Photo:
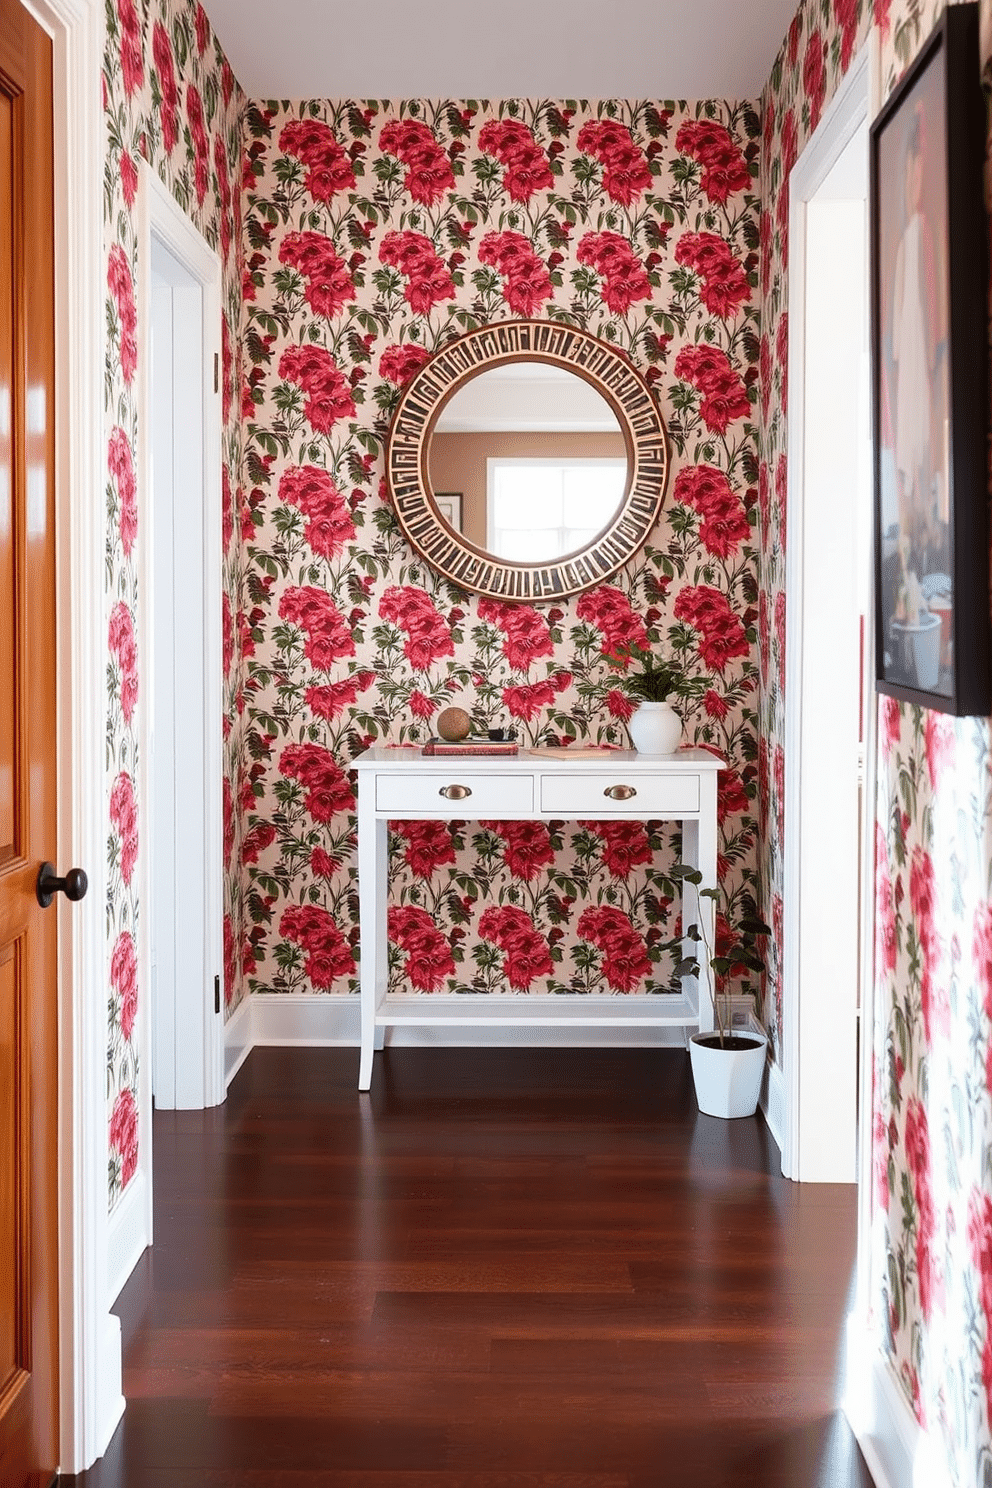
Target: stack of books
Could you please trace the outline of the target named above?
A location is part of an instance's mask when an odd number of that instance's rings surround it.
[[[424,756],[515,756],[518,752],[518,743],[512,740],[502,740],[498,741],[471,737],[456,741],[449,741],[433,736],[422,748]]]

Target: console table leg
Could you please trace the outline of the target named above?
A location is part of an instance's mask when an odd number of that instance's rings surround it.
[[[385,995],[387,980],[387,892],[388,822],[376,819],[374,812],[374,778],[363,774],[359,780],[358,831],[360,946],[361,1048],[359,1090],[370,1089],[374,1050],[383,1048],[384,1029],[376,1027],[376,1017]]]
[[[360,1056],[360,1065],[358,1085],[359,1091],[366,1092],[370,1089],[373,1057],[373,1051],[371,1044],[367,1049],[363,1040]]]

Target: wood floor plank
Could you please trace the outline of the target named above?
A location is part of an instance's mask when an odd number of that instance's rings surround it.
[[[856,1193],[848,1187],[797,1187],[780,1178],[777,1152],[761,1119],[725,1123],[697,1115],[685,1054],[639,1050],[389,1050],[380,1058],[371,1095],[357,1095],[355,1050],[254,1049],[218,1110],[154,1115],[155,1242],[120,1297],[127,1410],[106,1458],[65,1488],[571,1488],[870,1488],[871,1479],[837,1406],[842,1330],[854,1265]]]

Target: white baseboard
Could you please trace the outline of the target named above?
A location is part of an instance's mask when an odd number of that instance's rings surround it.
[[[124,1414],[126,1402],[123,1392],[122,1367],[122,1336],[120,1319],[114,1313],[109,1313],[101,1320],[103,1333],[101,1355],[102,1367],[95,1393],[98,1397],[96,1408],[96,1429],[93,1440],[98,1444],[95,1458],[103,1457]]]
[[[876,1337],[861,1326],[859,1319],[849,1316],[846,1331],[846,1386],[842,1407],[877,1488],[953,1488],[939,1437],[920,1428],[888,1359],[882,1354]]]
[[[782,1069],[777,1063],[771,1062],[767,1065],[759,1100],[759,1104],[770,1132],[781,1154],[783,1150],[785,1123],[785,1089]]]
[[[108,1306],[112,1306],[141,1256],[152,1240],[149,1219],[150,1214],[148,1173],[142,1170],[137,1173],[109,1217],[107,1231],[107,1258]]]
[[[612,1021],[610,1026],[543,1026],[536,1024],[498,1025],[441,1023],[401,1024],[388,1028],[386,1042],[392,1046],[445,1047],[685,1047],[685,1029],[681,1026],[645,1026],[632,1019],[630,1025]],[[359,1046],[360,1040],[360,1003],[355,995],[254,994],[251,998],[251,1045]],[[423,1004],[428,1008],[432,999],[424,995]]]
[[[226,1090],[243,1063],[254,1044],[252,997],[246,994],[226,1023],[224,1029],[224,1073]]]

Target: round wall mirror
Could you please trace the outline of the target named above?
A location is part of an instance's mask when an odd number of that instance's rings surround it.
[[[510,562],[544,563],[584,549],[607,528],[621,506],[628,479],[627,445],[613,406],[588,382],[571,371],[551,363],[522,360],[483,371],[462,383],[442,407],[434,423],[428,449],[428,478],[436,501],[449,500],[449,522],[477,547]]]
[[[631,558],[646,540],[663,501],[668,471],[668,448],[664,425],[649,386],[619,350],[582,331],[553,322],[514,321],[476,330],[445,344],[406,387],[394,416],[387,451],[389,484],[400,525],[416,550],[440,573],[462,588],[510,601],[552,600],[576,593],[606,579]]]

